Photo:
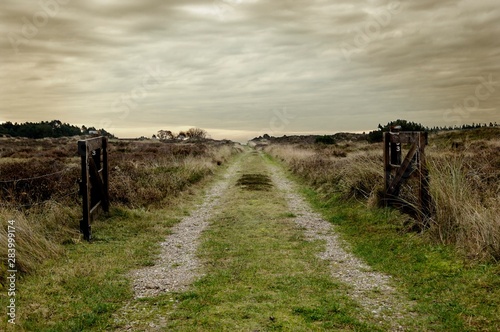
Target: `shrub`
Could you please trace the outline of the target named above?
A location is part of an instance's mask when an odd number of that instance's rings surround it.
[[[335,144],[335,139],[330,135],[325,135],[323,136],[317,136],[315,140],[315,143],[318,143],[330,145]]]

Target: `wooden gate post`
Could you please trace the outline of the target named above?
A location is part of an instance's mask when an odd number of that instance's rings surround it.
[[[108,141],[106,137],[98,137],[90,139],[78,141],[78,150],[81,157],[81,171],[80,192],[82,195],[83,217],[80,222],[80,228],[85,240],[91,241],[91,223],[97,214],[99,206],[105,213],[109,212],[109,180],[108,157],[107,152]]]
[[[425,154],[424,149],[428,142],[428,132],[421,133],[419,135],[419,159],[418,163],[419,171],[419,182],[420,186],[419,190],[420,208],[420,224],[426,229],[429,225],[429,220],[431,213],[431,198],[429,188],[429,173]]]
[[[391,171],[392,169],[390,161],[390,145],[391,147],[390,133],[385,131],[384,136],[384,181],[385,187],[384,185],[385,190],[384,192],[385,194],[384,201],[387,206],[388,204],[388,188],[390,187],[391,179]]]
[[[399,193],[401,186],[412,174],[416,169],[419,182],[418,195],[419,203],[418,210],[415,211],[420,224],[423,228],[427,228],[430,215],[429,175],[424,150],[428,140],[428,134],[425,132],[384,132],[384,172],[385,194],[384,201],[386,205],[392,205],[397,202],[401,202],[399,199]],[[401,154],[401,144],[411,144],[409,152],[401,164],[399,156],[393,154]]]

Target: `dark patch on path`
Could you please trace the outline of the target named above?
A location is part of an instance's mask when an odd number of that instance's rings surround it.
[[[236,184],[246,190],[259,190],[268,191],[273,185],[271,180],[268,175],[260,174],[243,174],[238,180]]]

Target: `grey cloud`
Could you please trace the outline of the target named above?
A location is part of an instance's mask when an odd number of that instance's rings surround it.
[[[40,8],[38,3],[5,0],[0,15],[0,29],[3,33],[0,43],[0,87],[3,102],[0,108],[0,120],[25,121],[37,116],[46,119],[61,116],[64,121],[98,125],[102,119],[112,118],[119,135],[128,136],[125,128],[147,128],[190,125],[205,126],[219,132],[250,133],[268,125],[274,110],[288,107],[296,112],[298,120],[290,122],[285,129],[292,132],[351,130],[366,130],[398,117],[434,124],[446,124],[442,113],[475,92],[479,77],[492,76],[500,81],[500,41],[496,37],[500,31],[500,9],[495,1],[400,1],[401,7],[387,16],[391,1],[249,1],[202,0],[190,1],[131,0],[69,1],[15,54],[6,35],[10,32],[20,34],[24,18],[31,19]],[[470,115],[482,122],[494,121],[500,96],[500,86]],[[129,111],[114,106],[120,98],[130,98]],[[150,70],[157,71],[155,80],[144,90],[143,82],[149,80]],[[351,47],[348,62],[342,45]]]
[[[438,1],[432,0],[412,0],[408,1],[403,1],[408,8],[408,10],[413,11],[432,11],[440,8],[452,6],[456,6],[458,2],[457,0],[442,0]]]

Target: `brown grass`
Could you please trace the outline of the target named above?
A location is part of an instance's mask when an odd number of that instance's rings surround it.
[[[500,260],[500,170],[498,166],[499,156],[497,149],[478,149],[471,150],[469,148],[461,153],[449,153],[439,154],[435,152],[431,154],[429,165],[431,174],[431,192],[435,208],[435,213],[432,226],[430,230],[434,237],[444,243],[454,243],[470,258],[482,260]]]
[[[2,208],[0,211],[0,216],[3,226],[10,220],[14,220],[16,253],[16,269],[21,272],[27,273],[31,271],[40,263],[47,259],[55,257],[61,254],[61,249],[60,244],[51,240],[55,234],[51,234],[49,229],[54,229],[57,225],[57,221],[62,214],[57,213],[57,209],[53,209],[46,213],[38,214],[36,217],[19,212],[14,212]],[[4,285],[7,259],[6,255],[7,241],[7,227],[0,227],[0,247],[5,249],[1,253],[2,261],[0,268],[1,285]],[[50,219],[50,225],[42,224],[42,220],[46,221],[48,215],[57,216],[57,218]],[[39,217],[43,218],[40,221]]]
[[[79,223],[81,216],[81,199],[78,193],[79,188],[77,182],[80,177],[80,161],[76,151],[78,137],[55,139],[32,140],[22,139],[2,139],[0,166],[0,216],[2,223],[0,230],[0,248],[7,248],[7,220],[15,220],[16,232],[17,265],[20,272],[29,273],[42,261],[59,256],[64,252],[64,244],[80,242]],[[113,206],[119,205],[132,208],[160,208],[165,205],[174,197],[213,173],[234,154],[241,152],[241,147],[213,142],[190,144],[111,140],[109,149],[110,179],[110,199]],[[7,259],[5,250],[0,253],[0,280],[4,283]]]
[[[469,258],[477,260],[500,260],[500,129],[496,128],[496,134],[493,129],[472,131],[434,135],[430,137],[430,145],[426,150],[429,162],[431,192],[433,203],[433,214],[428,234],[436,241],[455,245]],[[272,145],[265,148],[268,153],[286,163],[290,169],[326,196],[339,195],[343,200],[355,199],[362,200],[371,206],[380,205],[381,192],[383,191],[383,170],[382,145],[357,142],[343,142],[333,146],[296,144],[292,145]],[[401,189],[402,199],[410,206],[417,206],[417,199],[414,194],[417,184],[411,181]],[[458,148],[452,148],[452,142],[461,141]]]

